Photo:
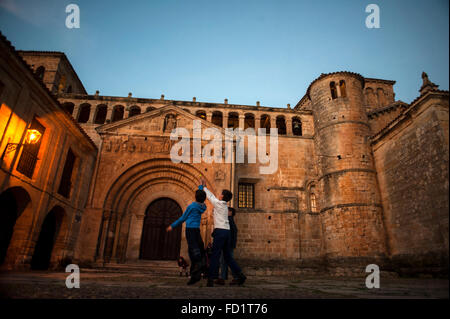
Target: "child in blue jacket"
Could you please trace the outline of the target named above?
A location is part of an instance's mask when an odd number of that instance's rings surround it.
[[[200,226],[201,216],[206,209],[206,205],[204,203],[206,196],[205,191],[198,189],[195,194],[196,201],[191,203],[187,208],[181,217],[165,229],[169,232],[186,221],[186,227],[185,232],[188,245],[188,251],[191,262],[190,273],[191,277],[187,284],[191,285],[197,282],[201,279],[202,266],[205,256],[204,244],[200,232]]]

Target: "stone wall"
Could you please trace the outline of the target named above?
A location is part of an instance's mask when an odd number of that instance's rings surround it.
[[[426,267],[448,267],[448,172],[448,99],[444,98],[438,99],[423,99],[412,106],[402,120],[392,129],[374,142],[374,154],[384,211],[386,229],[389,236],[389,247],[393,260],[398,267],[413,266],[417,268]]]

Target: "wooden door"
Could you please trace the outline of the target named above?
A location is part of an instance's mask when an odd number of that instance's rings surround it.
[[[181,225],[169,233],[165,231],[167,227],[182,215],[182,211],[179,205],[174,200],[167,198],[160,198],[151,203],[147,209],[144,221],[142,237],[141,243],[140,258],[150,260],[176,260],[179,256],[181,241]]]

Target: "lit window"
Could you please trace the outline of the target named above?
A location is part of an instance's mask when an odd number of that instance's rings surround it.
[[[346,81],[342,80],[340,82],[340,89],[341,97],[345,97],[347,96],[346,93],[346,87],[345,82]]]
[[[32,178],[36,163],[38,159],[37,157],[38,155],[42,139],[42,138],[35,143],[24,144],[22,150],[22,151],[16,170],[28,177]],[[38,131],[42,137],[46,128],[41,124],[34,118],[29,128]]]
[[[239,183],[239,188],[238,186],[239,194],[239,200],[238,207],[241,208],[254,208],[254,184],[244,183]]]

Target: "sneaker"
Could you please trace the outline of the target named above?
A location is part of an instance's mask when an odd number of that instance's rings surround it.
[[[247,278],[243,273],[241,273],[238,280],[239,281],[238,283],[239,285],[243,285]]]
[[[208,279],[207,284],[206,286],[209,287],[214,287],[214,280],[212,279]]]
[[[238,285],[239,283],[238,279],[232,279],[232,282],[231,280],[230,285]]]
[[[242,273],[241,273],[238,278],[234,278],[230,283],[230,285],[243,285],[246,280],[247,277]]]
[[[217,279],[214,281],[214,284],[221,285],[225,285],[225,280],[221,278]]]

